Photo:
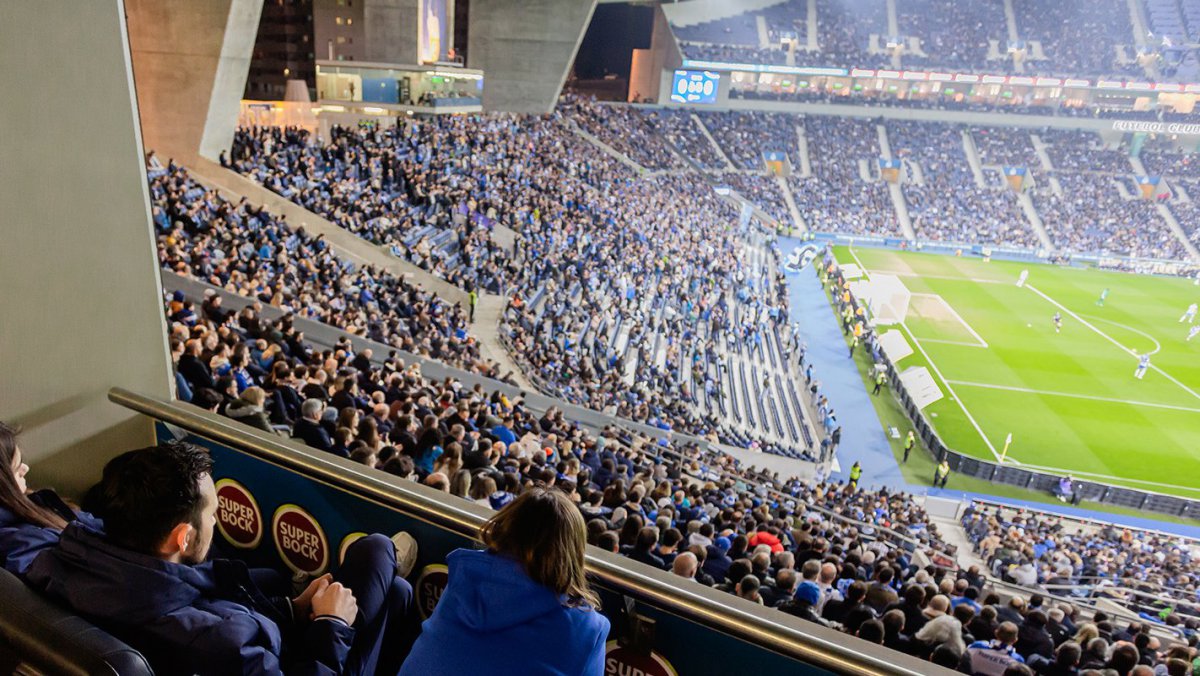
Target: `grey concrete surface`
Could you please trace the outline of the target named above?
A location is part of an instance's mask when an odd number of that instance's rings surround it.
[[[471,3],[469,21],[468,67],[485,70],[483,101],[484,110],[539,113],[549,112],[553,107],[592,15],[596,0],[484,0]]]
[[[19,446],[33,467],[29,484],[78,495],[99,476],[100,466],[115,454],[153,442],[150,422],[107,401],[106,390],[116,385],[157,397],[169,397],[173,389],[163,319],[128,44],[121,0],[74,3],[5,2],[0,23],[0,57],[6,65],[4,80],[9,95],[0,98],[0,242],[0,359],[5,367],[0,396],[0,419],[25,428]]]

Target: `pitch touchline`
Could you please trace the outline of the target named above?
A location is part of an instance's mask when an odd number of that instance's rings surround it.
[[[936,375],[941,380],[968,420],[976,430],[995,458],[999,461],[1000,455],[977,422],[948,383],[934,362],[925,351],[920,342],[905,323],[901,321],[900,326],[908,335]],[[849,252],[863,272],[869,276],[869,272],[857,256],[852,247],[848,247]]]
[[[1190,492],[1198,492],[1195,487],[1121,477],[1111,475],[1054,467],[1022,463],[1022,467],[1045,471],[1057,474],[1088,477],[1095,480],[1107,479],[1114,485],[1119,486],[1121,482],[1178,489]]]
[[[909,271],[898,271],[878,269],[870,271],[872,272],[897,276],[926,278],[957,281],[962,281],[985,284],[1011,284],[1011,282],[992,279],[970,278],[954,276],[925,274]],[[859,261],[859,268],[866,272],[868,271]],[[851,254],[858,261],[857,257],[852,251]]]
[[[993,389],[1035,394],[1100,401],[1116,403],[1200,413],[1200,408],[1194,408],[1172,405],[1081,394],[1040,390],[1035,389],[957,380],[948,380],[944,382],[964,386]]]
[[[1128,348],[1108,335],[1080,316],[1048,296],[1029,283],[1024,286],[1029,289],[1077,320],[1099,335],[1115,345],[1125,353],[1137,355]],[[1150,368],[1162,375],[1198,399],[1200,399],[1200,394],[1190,388],[1155,365],[1151,363]]]

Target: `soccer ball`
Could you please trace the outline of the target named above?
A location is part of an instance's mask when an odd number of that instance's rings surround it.
[[[1032,323],[1028,323],[1027,326],[1027,327],[1032,328]]]

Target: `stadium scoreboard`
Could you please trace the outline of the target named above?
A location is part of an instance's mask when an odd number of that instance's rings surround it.
[[[679,103],[691,103],[710,104],[716,102],[720,74],[712,71],[701,71],[675,70],[674,75],[671,96],[671,101]]]

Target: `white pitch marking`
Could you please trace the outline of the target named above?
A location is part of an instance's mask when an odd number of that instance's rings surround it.
[[[1020,387],[1000,385],[967,381],[954,380],[945,382],[957,385],[1010,391],[1061,397],[1083,399],[1174,410],[1189,412],[1200,413],[1200,408],[1194,408],[1165,404],[1081,394],[1041,390]]]
[[[1000,459],[1000,455],[975,419],[970,413],[935,364],[916,337],[905,323],[901,321],[900,325],[909,336],[939,379],[945,384],[947,391],[979,434],[998,462]],[[857,256],[852,247],[848,247],[849,252],[861,269],[869,276],[870,272],[865,267]]]
[[[1077,314],[1067,308],[1033,286],[1027,283],[1024,288],[1029,289],[1077,320],[1119,348],[1127,355],[1132,355],[1135,359],[1139,356],[1132,349],[1125,346],[1111,337]],[[1149,367],[1183,389],[1194,397],[1200,400],[1200,394],[1178,380],[1152,363]]]
[[[1002,284],[1007,285],[1012,282],[992,279],[975,278],[971,278],[956,276],[925,274],[912,271],[900,271],[876,269],[871,271],[873,272],[897,276],[908,277],[915,277],[944,280],[959,281],[965,281],[983,284]],[[860,268],[866,271],[860,263]]]
[[[976,348],[987,348],[989,345],[984,344],[969,342],[940,339],[926,338],[922,338],[922,342],[944,344]]]
[[[918,296],[934,298],[938,299],[943,305],[967,330],[979,343],[978,347],[988,348],[988,344],[965,320],[940,294],[912,293],[911,296]]]

